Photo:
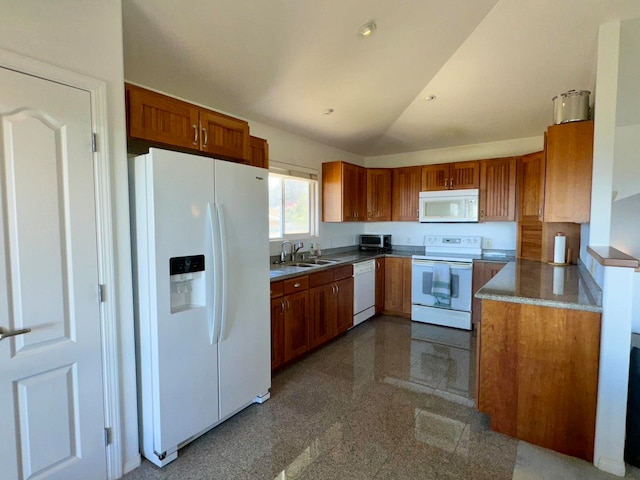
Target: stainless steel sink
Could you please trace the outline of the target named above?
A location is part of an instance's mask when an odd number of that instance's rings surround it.
[[[317,266],[326,265],[337,263],[337,261],[335,260],[327,260],[314,259],[310,260],[306,260],[304,263],[313,265]]]

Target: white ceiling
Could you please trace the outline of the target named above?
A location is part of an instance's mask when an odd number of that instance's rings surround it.
[[[535,136],[539,136],[552,121],[552,97],[572,89],[594,91],[598,26],[606,21],[640,17],[640,0],[201,0],[123,0],[125,79],[230,113],[287,130],[350,152],[371,156]],[[378,27],[374,35],[364,40],[357,35],[359,26],[374,19]],[[437,95],[437,101],[424,102],[426,95]],[[322,115],[326,108],[336,109],[332,115]]]

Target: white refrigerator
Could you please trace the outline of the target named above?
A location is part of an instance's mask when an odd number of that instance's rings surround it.
[[[149,154],[135,157],[130,166],[131,210],[132,222],[140,426],[140,443],[143,456],[158,466],[163,466],[175,459],[179,448],[252,403],[261,403],[269,397],[270,377],[270,334],[268,208],[268,170],[220,160],[151,148]]]

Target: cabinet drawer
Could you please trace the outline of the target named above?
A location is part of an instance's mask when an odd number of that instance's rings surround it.
[[[309,275],[309,286],[312,288],[318,286],[327,284],[332,282],[334,278],[334,269],[327,269]]]
[[[283,295],[283,281],[278,281],[276,282],[271,282],[270,287],[271,294],[271,298],[275,298],[279,297]]]
[[[305,290],[309,289],[309,276],[308,275],[297,277],[284,281],[284,294],[286,295],[294,293]]]
[[[333,278],[335,281],[351,277],[353,276],[353,264],[348,264],[350,265],[345,265],[337,267],[332,269],[333,273]]]

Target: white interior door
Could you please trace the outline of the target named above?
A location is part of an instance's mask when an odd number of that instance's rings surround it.
[[[100,314],[97,293],[98,275],[93,162],[91,147],[91,106],[89,92],[0,68],[0,325],[4,330],[31,329],[30,333],[0,339],[0,466],[2,479],[106,479]]]

